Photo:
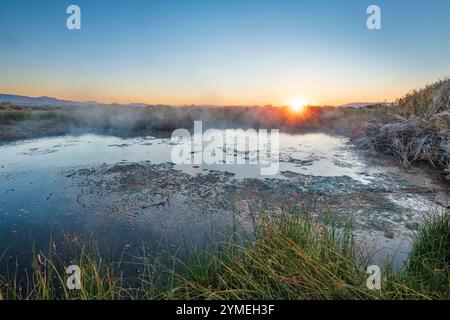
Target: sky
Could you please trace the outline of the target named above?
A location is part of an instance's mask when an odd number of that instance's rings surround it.
[[[282,105],[295,98],[305,98],[310,104],[337,105],[352,102],[392,101],[414,88],[423,86],[450,75],[450,0],[340,0],[317,0],[313,1],[291,0],[36,0],[0,0],[0,93],[34,96],[50,96],[72,100],[126,103],[137,102],[153,104]],[[369,30],[366,26],[367,8],[371,3],[381,7],[382,30]],[[67,30],[67,7],[72,4],[78,5],[81,10],[81,30]]]

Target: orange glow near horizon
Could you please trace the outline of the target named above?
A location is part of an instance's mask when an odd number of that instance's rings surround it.
[[[198,87],[194,84],[190,87],[174,85],[168,86],[164,83],[151,85],[145,84],[136,86],[123,82],[119,79],[114,79],[114,83],[106,83],[101,85],[96,81],[90,81],[88,85],[80,83],[73,85],[62,86],[65,82],[58,83],[53,79],[42,78],[42,79],[28,78],[24,74],[21,78],[13,77],[6,83],[0,83],[0,93],[21,95],[34,97],[45,96],[74,101],[96,101],[100,103],[117,103],[122,104],[137,103],[177,105],[218,105],[251,106],[258,105],[289,106],[294,105],[293,110],[302,108],[297,106],[302,104],[313,105],[342,105],[354,102],[374,102],[393,101],[402,96],[415,85],[404,84],[404,88],[399,89],[393,86],[389,88],[381,87],[372,87],[368,89],[361,86],[337,88],[329,88],[330,84],[316,85],[292,85],[288,83],[274,84],[250,84],[238,84],[231,90],[226,86],[216,89]]]
[[[296,97],[288,92],[293,90],[278,90],[274,92],[266,91],[262,88],[258,90],[236,90],[232,93],[225,90],[219,94],[205,92],[204,94],[198,92],[182,90],[164,90],[160,88],[135,88],[131,87],[123,88],[115,87],[113,91],[108,87],[98,87],[94,84],[88,88],[71,87],[59,88],[56,84],[52,86],[28,84],[18,84],[14,83],[0,84],[0,93],[5,94],[21,95],[34,97],[47,96],[59,99],[78,101],[95,101],[108,104],[113,103],[123,104],[136,103],[177,105],[223,105],[248,106],[259,105],[288,106],[293,113],[300,113],[305,105],[341,105],[354,102],[365,102],[394,101],[403,94],[399,93],[394,90],[373,90],[367,93],[361,90],[356,90],[348,94],[332,91],[318,91],[310,90],[308,96],[300,96]],[[355,93],[364,92],[360,94]]]

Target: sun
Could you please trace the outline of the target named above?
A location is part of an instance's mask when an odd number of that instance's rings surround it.
[[[291,111],[295,113],[299,113],[303,111],[308,102],[305,98],[294,98],[296,99],[292,99],[289,103],[289,107]]]

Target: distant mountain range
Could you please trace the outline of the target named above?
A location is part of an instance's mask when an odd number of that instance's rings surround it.
[[[36,107],[37,106],[63,107],[85,106],[106,105],[95,101],[75,101],[59,99],[51,97],[46,96],[38,97],[33,97],[17,95],[5,94],[0,94],[0,103],[7,102],[15,105]],[[129,104],[125,104],[126,106],[137,107],[144,107],[148,105],[144,103],[131,103]]]
[[[75,101],[65,100],[45,96],[39,97],[33,97],[17,95],[5,94],[0,94],[0,102],[8,102],[12,104],[18,105],[35,106],[56,106],[65,107],[85,105],[98,105],[98,103],[94,101],[79,102]]]

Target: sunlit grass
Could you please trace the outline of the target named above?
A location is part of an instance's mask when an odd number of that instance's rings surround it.
[[[357,142],[358,146],[376,151],[392,154],[404,164],[420,163],[441,169],[446,173],[450,174],[450,79],[446,79],[409,93],[399,100],[397,105],[384,110],[385,117],[376,117],[371,123],[367,123],[360,128],[364,132]]]

